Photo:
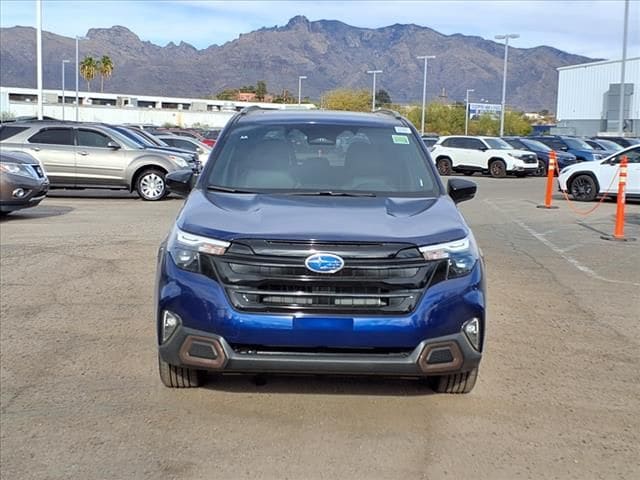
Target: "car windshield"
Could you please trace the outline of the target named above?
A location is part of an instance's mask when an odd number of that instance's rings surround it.
[[[371,195],[432,197],[439,194],[440,188],[427,157],[413,135],[405,133],[405,127],[324,124],[315,123],[275,124],[248,123],[235,127],[223,141],[211,167],[205,173],[208,189],[215,190],[248,192],[332,195]]]
[[[593,150],[593,148],[583,140],[575,138],[564,138],[564,140],[568,147],[572,149],[581,150]]]
[[[539,151],[547,152],[552,151],[550,150],[552,149],[543,143],[537,140],[529,139],[521,139],[520,141],[528,148],[532,150]]]
[[[622,146],[612,141],[599,139],[598,141],[596,142],[606,150],[617,151],[621,150],[624,148]]]
[[[513,147],[503,140],[499,138],[484,137],[483,140],[488,144],[491,149],[513,149]]]
[[[137,147],[142,148],[153,146],[150,142],[139,135],[128,129],[123,127],[111,126],[110,128],[116,131],[122,136],[126,137],[129,141],[134,143]]]
[[[511,138],[505,139],[505,141],[506,142],[513,148],[518,149],[527,149],[526,145],[519,139]]]

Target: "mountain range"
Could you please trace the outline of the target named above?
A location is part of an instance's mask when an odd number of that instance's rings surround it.
[[[500,103],[502,80],[504,45],[475,36],[444,35],[428,27],[398,24],[374,29],[354,27],[335,20],[308,21],[304,16],[296,16],[285,25],[261,29],[241,35],[233,41],[199,50],[184,41],[177,45],[172,42],[163,47],[141,39],[133,32],[122,26],[90,29],[80,44],[80,57],[109,55],[115,66],[113,76],[105,82],[105,92],[194,97],[212,96],[225,89],[251,85],[264,79],[270,92],[279,93],[285,88],[296,95],[299,75],[308,76],[303,85],[303,95],[318,100],[323,92],[337,88],[371,88],[371,75],[366,74],[367,70],[378,69],[384,72],[377,77],[377,86],[387,91],[395,103],[420,103],[422,96],[423,63],[416,55],[435,55],[428,65],[427,96],[429,101],[444,93],[450,100],[463,101],[467,89],[475,89],[470,100]],[[509,46],[507,104],[528,111],[555,110],[557,87],[557,67],[593,61],[589,58],[572,54],[547,46],[523,49]],[[34,28],[17,26],[0,29],[0,85],[17,87],[36,87],[36,33]],[[61,59],[75,59],[75,39],[43,31],[43,75],[45,88],[61,88]],[[67,89],[74,89],[73,66],[67,67]],[[94,91],[101,83],[96,79],[91,87]]]

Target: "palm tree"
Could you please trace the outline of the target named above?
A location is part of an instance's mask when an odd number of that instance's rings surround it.
[[[80,72],[83,77],[87,82],[87,90],[90,91],[90,84],[91,80],[95,77],[98,70],[98,63],[90,56],[86,56],[80,64]]]
[[[114,65],[110,57],[105,54],[98,62],[98,72],[101,77],[101,87],[100,91],[103,92],[104,79],[106,78],[108,79],[112,74],[114,69]]]

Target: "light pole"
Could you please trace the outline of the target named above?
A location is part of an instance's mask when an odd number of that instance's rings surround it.
[[[302,100],[301,92],[302,84],[302,80],[307,79],[307,76],[299,76],[298,79],[298,105],[301,105],[301,98]]]
[[[422,107],[421,124],[421,134],[424,135],[425,131],[425,121],[426,99],[426,91],[427,71],[428,59],[435,59],[436,57],[432,55],[428,55],[426,56],[418,56],[417,59],[424,59],[424,64],[423,87]]]
[[[468,135],[468,129],[469,109],[469,93],[476,91],[473,89],[467,89],[466,91],[465,112],[465,135]]]
[[[42,56],[42,0],[36,0],[36,15],[37,37],[36,41],[37,71],[37,88],[38,92],[37,99],[37,118],[42,121],[43,117],[43,79]]]
[[[76,92],[75,109],[75,122],[79,121],[79,73],[80,75],[79,68],[79,40],[83,40],[87,37],[77,36],[75,38],[75,88]]]
[[[507,71],[508,51],[509,39],[515,39],[519,38],[519,34],[506,34],[504,35],[496,35],[494,38],[497,40],[505,40],[504,64],[503,71],[502,99],[501,106],[500,129],[500,136],[504,136],[504,121],[505,113],[506,91]]]
[[[64,122],[65,118],[65,65],[66,63],[70,63],[70,60],[62,60],[61,64],[61,68],[62,94],[62,119]]]
[[[623,45],[621,65],[620,97],[619,110],[619,127],[618,129],[620,136],[624,136],[624,113],[625,71],[627,43],[628,25],[629,4],[629,0],[625,0],[624,26],[623,33]]]
[[[379,73],[383,73],[383,71],[381,70],[370,70],[366,72],[373,75],[372,99],[372,111],[375,111],[376,99],[376,90],[375,92],[376,84],[376,75]]]

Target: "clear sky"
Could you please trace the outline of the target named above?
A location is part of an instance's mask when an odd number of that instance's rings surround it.
[[[506,0],[496,1],[474,0],[446,1],[442,0],[420,1],[279,1],[141,0],[43,0],[43,29],[67,36],[84,35],[89,28],[122,25],[132,30],[142,39],[161,45],[183,41],[200,48],[231,41],[241,34],[263,27],[282,26],[294,15],[304,15],[310,20],[328,19],[341,21],[354,26],[374,28],[399,23],[413,23],[432,28],[444,34],[462,33],[491,39],[495,34],[516,32],[522,36],[512,44],[518,47],[548,45],[573,53],[591,57],[613,59],[621,57],[624,0]],[[7,27],[16,25],[35,26],[35,0],[0,0],[0,26]],[[640,0],[630,0],[628,57],[640,56]]]

